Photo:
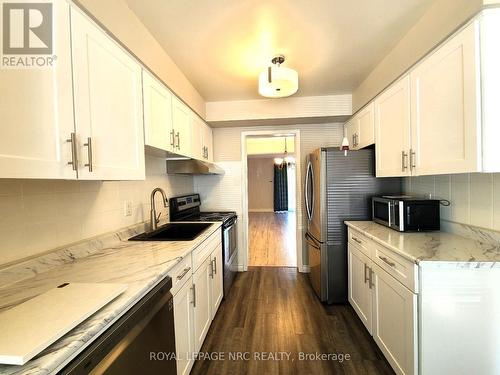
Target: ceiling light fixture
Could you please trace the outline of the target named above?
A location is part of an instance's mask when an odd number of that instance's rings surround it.
[[[296,93],[298,89],[298,73],[294,70],[289,68],[281,67],[281,64],[285,61],[285,57],[282,55],[276,55],[271,61],[273,65],[269,67],[259,75],[259,94],[264,97],[275,98],[287,97]]]
[[[289,156],[288,154],[287,147],[287,138],[285,138],[284,148],[284,152],[283,157],[279,157],[274,159],[274,162],[276,166],[280,169],[290,166],[295,165],[295,159],[293,156]]]

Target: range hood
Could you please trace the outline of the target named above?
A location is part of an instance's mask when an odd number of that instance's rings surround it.
[[[173,158],[174,159],[167,159],[166,163],[167,165],[167,173],[170,174],[195,175],[222,175],[225,173],[224,170],[219,167],[215,164],[207,161],[202,161],[194,159],[189,159],[181,158],[177,159]]]

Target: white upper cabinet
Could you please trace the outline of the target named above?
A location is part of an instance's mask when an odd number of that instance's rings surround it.
[[[424,60],[410,73],[411,83],[412,145],[410,157],[418,175],[475,172],[481,171],[481,159],[480,136],[481,132],[480,111],[480,89],[478,72],[479,64],[477,23],[473,22]]]
[[[145,178],[144,143],[142,100],[141,66],[129,55],[90,20],[76,9],[72,8],[71,13],[75,119],[79,140],[79,152],[80,158],[79,179],[133,180]]]
[[[212,128],[210,128],[207,124],[203,123],[203,144],[205,148],[205,159],[210,160],[208,161],[213,161],[213,135]]]
[[[53,53],[58,57],[52,68],[0,69],[0,84],[4,91],[0,103],[0,112],[2,116],[2,124],[0,128],[0,178],[34,178],[57,179],[75,179],[77,174],[72,165],[67,163],[72,161],[72,144],[67,141],[74,132],[71,68],[70,33],[69,6],[66,1],[53,2],[54,16],[54,32]]]
[[[411,174],[411,170],[409,162],[410,144],[410,88],[409,77],[405,76],[376,98],[374,105],[375,110],[376,148],[376,177],[407,176]]]
[[[374,131],[374,107],[373,102],[362,109],[344,125],[344,133],[349,142],[350,149],[355,150],[359,150],[375,143]]]
[[[161,150],[168,151],[173,151],[174,139],[174,132],[172,126],[172,94],[167,88],[147,71],[143,69],[142,73],[143,77],[144,115],[145,143],[148,146],[154,147]]]
[[[355,118],[353,118],[347,122],[344,126],[344,135],[348,140],[350,149],[354,150],[358,149],[356,145],[356,138],[359,131],[358,123]]]
[[[191,156],[193,151],[192,148],[192,131],[191,110],[182,102],[176,97],[172,97],[172,113],[174,136],[174,152],[186,156]]]
[[[199,117],[192,113],[191,118],[191,127],[193,136],[192,137],[192,156],[197,159],[205,159],[205,150],[204,141],[204,128],[205,124]]]
[[[356,148],[360,149],[364,148],[370,145],[374,144],[375,140],[374,133],[374,106],[373,101],[360,111],[356,116],[357,125],[358,129],[358,133],[356,137]]]

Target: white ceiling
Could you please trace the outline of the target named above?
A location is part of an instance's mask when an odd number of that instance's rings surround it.
[[[159,42],[170,56],[207,101],[250,99],[260,98],[257,92],[258,74],[267,66],[272,56],[278,53],[284,54],[287,60],[284,65],[296,69],[299,74],[299,90],[296,96],[312,96],[352,92],[384,56],[422,15],[433,0],[126,0],[128,4]]]

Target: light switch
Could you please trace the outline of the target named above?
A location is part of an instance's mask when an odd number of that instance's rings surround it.
[[[128,200],[124,202],[124,216],[131,216],[132,214],[132,201]]]

